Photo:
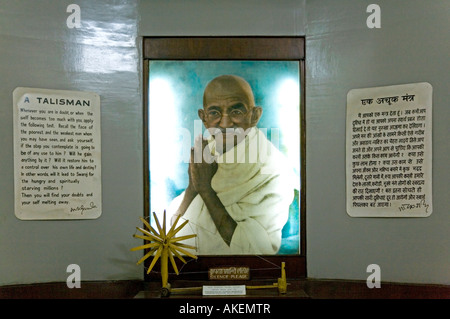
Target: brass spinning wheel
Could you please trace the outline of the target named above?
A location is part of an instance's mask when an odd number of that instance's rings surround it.
[[[179,237],[175,236],[188,222],[188,220],[184,221],[181,225],[177,227],[177,224],[181,216],[179,215],[169,230],[166,233],[166,211],[164,211],[163,222],[162,227],[155,213],[153,211],[153,216],[156,222],[157,230],[152,227],[148,221],[141,217],[140,220],[144,223],[144,228],[136,227],[143,235],[134,234],[133,237],[150,242],[143,245],[131,248],[131,251],[135,251],[143,249],[150,249],[137,263],[138,265],[145,261],[149,257],[153,256],[153,260],[147,270],[147,274],[151,272],[157,261],[161,258],[162,295],[168,295],[170,292],[170,285],[168,282],[169,271],[168,273],[168,261],[169,259],[176,274],[178,275],[179,271],[176,264],[174,256],[176,257],[186,264],[186,261],[181,254],[197,259],[197,257],[185,249],[195,249],[197,247],[181,243],[181,241],[195,237],[196,237],[196,234],[187,235]]]
[[[144,228],[136,227],[143,235],[134,234],[133,237],[145,240],[149,242],[137,247],[131,248],[131,252],[143,249],[150,249],[137,263],[138,265],[145,261],[149,257],[153,256],[153,260],[147,270],[147,274],[151,272],[157,261],[161,258],[161,272],[162,282],[161,295],[166,298],[173,292],[184,292],[197,291],[202,289],[202,287],[178,288],[171,289],[168,279],[169,274],[168,269],[169,259],[176,274],[178,275],[179,271],[176,264],[174,256],[181,260],[185,265],[187,262],[181,254],[196,259],[198,257],[185,249],[196,249],[195,246],[180,243],[184,240],[196,237],[196,234],[187,235],[178,237],[174,236],[188,223],[188,220],[184,221],[181,225],[176,227],[181,215],[179,215],[170,229],[166,232],[166,211],[164,211],[164,218],[162,227],[154,211],[153,215],[156,224],[157,230],[152,227],[148,221],[141,217],[140,220],[144,223]],[[281,272],[281,276],[276,283],[271,285],[253,286],[246,285],[246,289],[254,289],[277,288],[280,294],[286,294],[288,284],[286,280],[285,263],[282,261]]]

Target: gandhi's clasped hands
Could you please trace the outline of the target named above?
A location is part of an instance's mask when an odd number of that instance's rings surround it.
[[[216,172],[218,167],[214,157],[210,153],[207,140],[200,136],[195,139],[194,146],[191,150],[191,156],[188,170],[189,178],[189,185],[195,192],[200,193],[211,190],[211,182],[212,178]]]

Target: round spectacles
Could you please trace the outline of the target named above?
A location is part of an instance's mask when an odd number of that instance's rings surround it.
[[[229,117],[231,119],[235,121],[238,121],[242,119],[247,113],[242,111],[238,109],[234,109],[229,112],[223,113],[221,111],[217,110],[210,110],[206,113],[208,120],[213,121],[220,119],[225,115]]]

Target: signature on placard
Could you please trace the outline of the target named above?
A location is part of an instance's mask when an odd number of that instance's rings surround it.
[[[429,210],[430,205],[425,202],[425,199],[420,200],[422,201],[413,204],[409,203],[402,204],[398,207],[400,212],[401,211],[416,209],[425,208],[425,212],[428,213],[428,208]]]
[[[86,207],[83,205],[82,205],[75,207],[71,207],[70,210],[71,213],[76,212],[80,212],[82,216],[83,215],[85,211],[91,210],[97,208],[97,206],[94,202],[90,202],[88,207]]]

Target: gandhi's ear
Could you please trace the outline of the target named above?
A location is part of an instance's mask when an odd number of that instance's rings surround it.
[[[202,121],[204,124],[206,121],[206,115],[203,109],[199,109],[198,111],[198,115],[199,117]]]
[[[256,106],[252,108],[251,124],[252,126],[256,126],[260,119],[263,111],[261,107],[257,106]]]

